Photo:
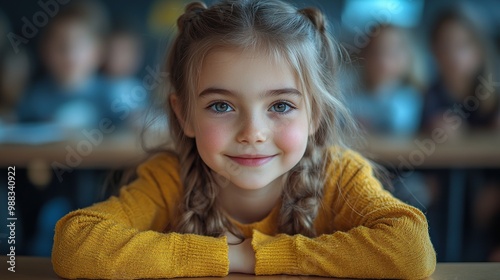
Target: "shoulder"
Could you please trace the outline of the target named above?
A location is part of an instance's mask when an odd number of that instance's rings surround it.
[[[144,162],[138,166],[137,173],[139,180],[144,180],[148,184],[156,185],[164,192],[176,192],[180,193],[181,189],[181,185],[179,173],[180,171],[180,166],[178,158],[173,152],[166,151],[162,151],[151,156]]]
[[[353,150],[336,146],[333,146],[328,149],[327,157],[328,156],[326,164],[326,174],[334,175],[340,172],[345,175],[353,175],[350,173],[355,173],[362,169],[366,171],[364,172],[372,173],[372,165],[369,160],[363,157],[360,153]]]
[[[137,171],[138,175],[149,176],[153,176],[157,178],[168,176],[179,177],[179,161],[177,156],[175,153],[168,151],[163,151],[151,155],[148,159],[138,166]]]
[[[383,188],[379,181],[374,174],[374,164],[360,154],[360,153],[350,149],[335,147],[331,147],[328,152],[328,158],[325,168],[325,195],[329,194],[335,196],[339,194],[339,192],[344,193],[350,192],[354,193],[363,192],[376,192],[383,191]]]

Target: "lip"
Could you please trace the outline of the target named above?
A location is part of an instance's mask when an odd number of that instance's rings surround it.
[[[264,165],[265,164],[272,160],[276,155],[255,155],[243,154],[245,155],[231,156],[227,155],[230,159],[239,164],[245,166],[255,167]]]

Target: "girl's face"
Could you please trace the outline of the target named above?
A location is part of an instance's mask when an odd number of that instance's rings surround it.
[[[210,53],[204,61],[196,91],[194,114],[189,122],[185,124],[185,134],[195,138],[199,154],[203,160],[212,170],[226,178],[237,187],[249,190],[263,188],[287,172],[299,162],[305,152],[310,128],[308,115],[308,104],[304,93],[300,91],[299,83],[288,64],[274,62],[266,56],[256,52],[246,52],[235,50],[225,50]]]

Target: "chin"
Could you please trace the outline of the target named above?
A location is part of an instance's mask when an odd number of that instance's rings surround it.
[[[248,190],[256,190],[261,189],[267,186],[269,184],[252,184],[250,185],[246,183],[244,184],[233,183],[235,186],[241,189]]]
[[[272,181],[273,180],[257,180],[254,178],[242,179],[244,178],[240,178],[237,180],[231,180],[231,183],[236,187],[246,190],[256,190],[261,189],[269,185]]]

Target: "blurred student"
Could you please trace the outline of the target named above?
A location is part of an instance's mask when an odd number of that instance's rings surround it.
[[[119,127],[124,128],[136,121],[139,114],[144,108],[147,100],[146,91],[140,80],[136,76],[143,59],[143,43],[140,34],[132,27],[124,23],[115,23],[111,30],[107,36],[105,54],[103,58],[102,72],[108,84],[109,89],[107,94],[110,99],[111,111],[114,113],[113,120]]]
[[[22,98],[17,108],[20,123],[52,123],[69,129],[95,128],[110,109],[106,97],[106,85],[104,80],[96,74],[101,61],[102,38],[106,28],[104,13],[97,1],[72,1],[56,14],[41,32],[39,55],[45,71],[43,77],[29,88]],[[22,217],[30,227],[30,234],[26,244],[28,255],[50,256],[53,238],[53,227],[56,221],[86,198],[86,194],[91,193],[96,179],[91,170],[80,171],[65,177],[64,183],[58,182],[51,177],[40,186],[31,178],[25,181],[23,191],[27,194],[20,197],[19,204],[24,206],[26,214]],[[28,174],[37,169],[30,166],[27,170]],[[55,131],[46,131],[47,135]]]
[[[371,133],[405,136],[412,135],[417,131],[420,119],[422,100],[421,94],[413,66],[413,54],[410,47],[408,35],[404,29],[391,25],[381,25],[376,27],[378,31],[370,40],[366,47],[362,49],[360,56],[360,87],[349,103],[354,116],[363,127]]]
[[[21,122],[53,122],[70,128],[79,127],[95,126],[109,107],[105,101],[105,89],[103,80],[96,75],[101,56],[102,33],[104,29],[104,20],[103,14],[96,2],[82,1],[78,2],[72,2],[50,20],[42,35],[40,47],[40,57],[47,74],[27,91],[19,107],[19,118]]]
[[[28,54],[23,50],[21,49],[16,53],[12,46],[9,44],[8,35],[10,31],[10,26],[5,15],[0,10],[0,125],[16,122],[17,118],[15,110],[17,104],[27,84],[30,74],[30,62]]]
[[[496,59],[491,50],[490,43],[481,26],[480,21],[462,8],[443,11],[438,18],[431,31],[431,45],[437,66],[438,73],[435,81],[428,91],[425,98],[422,123],[422,129],[426,132],[431,132],[437,128],[445,129],[447,137],[458,137],[479,130],[494,130],[498,122],[500,102],[499,103],[498,89],[495,85],[499,80],[496,69]],[[469,232],[481,232],[480,243],[487,244],[485,253],[478,246],[474,246],[465,254],[464,261],[478,260],[498,260],[498,255],[500,251],[500,240],[498,236],[500,209],[500,178],[497,170],[480,170],[467,172],[467,179],[465,183],[469,189],[472,199],[472,219],[470,223]],[[440,207],[443,189],[446,184],[446,177],[439,172],[428,176],[429,187],[434,194],[433,207]],[[480,256],[473,259],[468,259],[467,255]],[[431,229],[434,219],[430,216]],[[436,245],[438,253],[441,249]],[[443,212],[439,209],[435,212]]]
[[[469,128],[478,129],[490,129],[494,127],[498,119],[499,101],[497,89],[489,83],[499,81],[494,68],[495,63],[485,36],[474,18],[457,9],[444,12],[436,22],[431,32],[431,46],[437,64],[438,76],[426,95],[423,114],[422,128],[428,132],[438,127],[446,129],[450,135],[454,135]]]
[[[370,134],[380,134],[395,137],[409,137],[418,132],[421,115],[423,99],[421,90],[423,85],[418,78],[415,60],[416,53],[412,50],[410,42],[411,38],[406,29],[392,25],[380,25],[376,27],[377,33],[371,37],[368,43],[361,51],[359,58],[359,71],[358,76],[360,80],[359,87],[350,97],[349,103],[351,111],[362,128]],[[396,175],[392,182],[392,193],[400,199],[424,211],[429,203],[429,193],[423,186],[425,185],[424,178],[419,172],[415,172],[405,178]]]
[[[3,126],[16,121],[14,106],[18,100],[21,92],[27,81],[29,74],[29,60],[27,54],[21,50],[16,54],[13,48],[9,45],[8,34],[10,31],[10,25],[7,18],[4,13],[0,9],[0,140],[2,137],[2,130]],[[16,223],[16,252],[23,252],[25,241],[24,230],[23,223]],[[6,203],[8,200],[8,188],[7,171],[4,176],[0,176],[0,200]],[[10,252],[10,245],[5,238],[0,243],[0,252]],[[0,219],[6,220],[10,217],[6,206],[0,209]],[[20,205],[16,205],[16,217],[21,218],[19,214],[22,209]]]

